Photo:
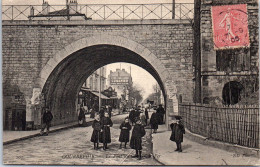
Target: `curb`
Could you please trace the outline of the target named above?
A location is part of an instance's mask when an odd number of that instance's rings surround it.
[[[255,157],[259,158],[260,156],[259,152],[260,150],[260,149],[254,148],[250,148],[234,144],[229,143],[225,143],[223,142],[210,139],[209,139],[205,137],[191,132],[187,129],[185,129],[186,132],[185,137],[186,137],[191,140],[199,143],[204,145],[208,145],[213,147],[228,151],[229,152],[236,153],[242,155],[246,155]]]
[[[157,158],[158,156],[157,157],[155,152],[154,151],[153,143],[154,145],[153,141],[153,137],[154,139],[153,134],[151,134],[152,140],[151,139],[152,147],[152,157],[155,161],[164,166],[165,166],[167,165],[158,159],[160,158]]]
[[[39,131],[38,133],[26,136],[11,140],[4,142],[3,141],[3,145],[7,145],[12,143],[20,141],[31,138],[41,136]],[[77,123],[71,125],[55,129],[49,131],[49,133],[51,133],[67,129],[75,127],[78,127],[78,122],[75,122]],[[90,126],[93,121],[93,120],[87,122],[86,123],[85,127],[86,127]],[[121,114],[114,114],[116,115],[112,115],[114,116],[123,115]]]
[[[30,135],[15,139],[4,142],[3,141],[3,145],[5,145],[10,144],[15,142],[20,141],[31,138],[39,136],[41,136],[39,131],[38,133]],[[49,133],[51,133],[67,129],[75,127],[79,126],[78,125],[78,123],[75,123],[75,124],[68,126],[55,129],[49,131]],[[87,121],[87,124],[91,122],[93,121],[89,121],[88,123]]]

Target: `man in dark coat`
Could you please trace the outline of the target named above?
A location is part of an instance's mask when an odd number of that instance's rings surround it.
[[[184,125],[182,121],[182,118],[179,116],[175,116],[176,120],[170,125],[172,132],[170,139],[171,141],[175,141],[176,143],[177,149],[174,151],[177,151],[182,152],[182,148],[181,144],[183,141],[183,134],[185,134],[185,130]]]
[[[157,112],[159,119],[159,124],[163,124],[164,120],[164,117],[165,111],[161,104],[160,104],[158,108],[157,107]]]
[[[100,136],[101,126],[100,119],[99,115],[96,115],[92,125],[93,131],[91,138],[91,142],[95,143],[94,144],[94,149],[98,149],[99,147],[99,142]]]
[[[109,117],[109,115],[107,112],[103,115],[106,115],[102,118],[101,119],[101,129],[102,127],[101,132],[102,130],[101,135],[101,141],[103,144],[103,148],[104,150],[108,149],[107,144],[107,143],[111,143],[111,138],[110,127],[114,126],[113,125],[112,121]]]
[[[145,117],[146,117],[145,121],[146,125],[148,125],[148,121],[149,117],[148,109],[146,107],[145,109]]]
[[[156,114],[155,110],[151,116],[150,120],[151,128],[153,131],[152,133],[156,133],[158,128],[159,121],[159,117],[157,112]]]
[[[40,132],[41,136],[42,135],[44,134],[44,130],[45,128],[47,129],[46,134],[47,135],[48,135],[50,126],[51,126],[51,121],[53,118],[53,117],[52,113],[51,113],[49,108],[47,107],[46,107],[42,117],[42,121],[43,123],[42,128]]]
[[[83,126],[83,124],[85,120],[85,115],[83,105],[81,105],[79,115],[78,116],[79,126]]]
[[[129,122],[128,116],[126,119],[125,117],[125,121],[120,125],[121,133],[120,131],[119,141],[121,142],[120,145],[120,150],[122,147],[122,142],[126,143],[125,144],[124,147],[125,149],[128,141],[129,143],[129,136],[130,136],[129,134],[132,127],[131,126]]]
[[[142,137],[145,136],[145,132],[146,133],[144,128],[141,124],[141,120],[137,118],[136,123],[133,129],[131,138],[130,142],[130,146],[131,148],[136,150],[136,155],[133,157],[138,157],[139,160],[141,160],[142,146]]]
[[[101,120],[104,116],[105,111],[104,107],[101,107],[101,110],[99,112],[100,118]]]
[[[134,123],[134,118],[135,120],[134,114],[135,116],[135,111],[136,110],[132,109],[129,114],[129,119],[130,119],[132,126]]]

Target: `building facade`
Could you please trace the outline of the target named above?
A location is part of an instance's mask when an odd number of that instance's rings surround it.
[[[129,96],[129,91],[131,88],[133,84],[132,77],[130,73],[129,73],[124,69],[116,69],[116,71],[114,72],[110,71],[110,73],[108,76],[108,86],[110,86],[114,88],[117,93],[118,100],[119,99],[121,99],[121,105],[127,105],[125,104],[131,100]]]
[[[259,35],[258,28],[258,6],[257,1],[253,0],[202,0],[201,9],[201,21],[200,25],[201,33],[201,70],[202,78],[201,82],[202,90],[202,103],[224,104],[231,105],[244,102],[243,104],[254,103],[254,102],[258,103],[258,92],[259,86],[258,87],[259,64],[258,65],[259,58],[259,43],[258,39]],[[233,5],[237,4],[247,4],[247,11],[250,46],[242,48],[217,50],[214,48],[212,22],[212,15],[211,6]],[[249,97],[255,95],[257,100],[254,100]]]
[[[91,74],[86,80],[83,84],[80,91],[78,95],[78,105],[80,105],[87,106],[89,110],[95,104],[93,103],[99,104],[99,91],[103,92],[106,88],[106,66],[103,66]],[[102,105],[106,103],[106,100],[108,100],[108,97],[107,97],[102,94],[101,95],[101,99]]]

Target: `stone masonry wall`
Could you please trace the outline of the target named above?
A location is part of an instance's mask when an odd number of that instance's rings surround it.
[[[3,47],[3,83],[4,107],[7,107],[11,102],[7,100],[9,96],[11,98],[16,94],[20,94],[20,97],[23,97],[23,104],[31,100],[33,88],[39,87],[36,82],[40,72],[50,58],[57,52],[74,41],[90,36],[104,34],[120,36],[130,39],[140,44],[149,49],[152,53],[156,55],[174,78],[178,93],[182,95],[182,101],[192,102],[193,84],[192,79],[193,75],[192,70],[192,59],[193,37],[192,27],[188,22],[184,23],[164,24],[132,24],[126,25],[122,24],[102,25],[74,24],[67,25],[65,24],[47,24],[43,25],[39,24],[31,24],[27,22],[24,24],[16,22],[6,24],[3,22],[2,32],[3,36],[2,49]]]
[[[230,81],[237,81],[243,84],[246,89],[249,83],[240,81],[250,80],[251,77],[257,77],[258,67],[259,69],[258,60],[259,53],[258,52],[259,46],[258,48],[259,43],[258,38],[259,33],[258,30],[258,5],[255,0],[224,0],[226,1],[218,0],[203,0],[201,7],[201,36],[202,70],[202,90],[203,98],[217,98],[222,100],[222,91],[224,84]],[[217,71],[216,68],[216,52],[213,48],[213,33],[212,29],[211,6],[239,4],[243,4],[247,3],[248,18],[250,41],[250,69],[247,71],[235,72],[231,72],[228,76],[225,72]]]

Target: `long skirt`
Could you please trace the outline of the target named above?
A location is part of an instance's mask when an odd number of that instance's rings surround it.
[[[97,143],[100,142],[101,135],[100,132],[101,131],[95,130],[94,129],[91,137],[91,142]]]
[[[130,141],[130,147],[133,149],[138,150],[142,150],[142,139],[139,137],[133,137],[135,138],[132,137]]]
[[[108,127],[104,127],[103,132],[102,130],[101,135],[100,142],[103,143],[111,143],[111,139],[110,128]]]
[[[121,130],[119,138],[120,143],[121,142],[129,142],[129,130]]]
[[[158,124],[151,124],[151,129],[158,129]]]

